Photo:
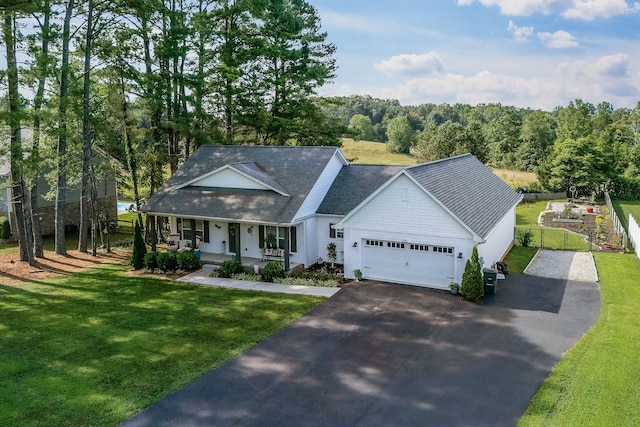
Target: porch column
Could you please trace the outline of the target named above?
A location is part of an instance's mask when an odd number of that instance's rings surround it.
[[[156,246],[157,242],[156,223],[156,216],[146,214],[146,218],[147,230],[147,234],[151,248],[151,251],[156,252],[157,248]]]
[[[196,220],[194,219],[190,219],[190,225],[192,232],[191,243],[191,247],[194,251],[196,248],[196,241],[197,243],[196,234]]]
[[[285,271],[289,271],[290,267],[290,241],[289,243],[290,235],[290,227],[285,227],[284,230],[285,230],[284,243],[284,269]]]

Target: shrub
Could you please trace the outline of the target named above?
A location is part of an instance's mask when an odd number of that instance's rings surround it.
[[[284,269],[282,265],[278,262],[274,261],[269,261],[265,266],[262,273],[262,276],[265,281],[272,282],[277,278],[281,278],[284,277]]]
[[[157,263],[159,269],[166,272],[170,271],[175,270],[177,265],[176,254],[173,252],[161,252],[157,254]]]
[[[177,257],[177,265],[179,269],[187,271],[191,271],[196,270],[200,268],[200,261],[197,257],[193,251],[186,251],[178,254]]]
[[[9,220],[6,217],[2,222],[0,228],[0,240],[10,240],[12,236],[11,235],[11,229]]]
[[[142,232],[139,222],[136,222],[134,230],[134,241],[131,259],[131,263],[133,267],[137,270],[143,268],[144,264],[144,257],[147,252],[145,243],[143,239]]]
[[[219,276],[225,278],[231,278],[233,274],[238,274],[243,272],[243,267],[241,261],[235,260],[227,260],[222,263],[217,271]]]
[[[478,254],[477,247],[474,247],[472,253],[471,259],[466,262],[465,268],[460,289],[461,294],[469,301],[478,302],[484,295],[484,284]]]
[[[518,244],[523,247],[529,247],[533,240],[533,232],[532,230],[527,228],[528,229],[521,230],[517,230],[517,236],[516,236]]]
[[[258,282],[262,281],[262,276],[258,274],[252,272],[250,273],[241,273],[232,275],[231,278],[235,280],[251,281]]]
[[[289,275],[289,277],[305,279],[315,281],[321,281],[336,280],[336,275],[334,274],[318,272],[308,271],[298,271]]]
[[[326,280],[315,280],[306,278],[298,277],[292,277],[278,278],[274,279],[274,283],[289,285],[311,286],[322,287],[338,287],[338,282],[334,275],[333,278]]]
[[[157,257],[157,253],[155,252],[148,252],[144,257],[144,268],[147,270],[154,270],[159,267],[158,266]]]

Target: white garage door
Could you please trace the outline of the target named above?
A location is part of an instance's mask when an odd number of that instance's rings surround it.
[[[363,247],[363,274],[365,278],[424,286],[446,288],[454,279],[454,249],[450,247],[379,240],[365,240]]]

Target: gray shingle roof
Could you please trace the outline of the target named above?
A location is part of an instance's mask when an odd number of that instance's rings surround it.
[[[398,172],[404,168],[404,166],[394,165],[358,165],[352,164],[342,168],[333,184],[319,208],[317,212],[321,214],[342,215],[346,215],[374,192],[382,185]]]
[[[262,146],[201,146],[182,166],[149,200],[142,208],[143,212],[160,213],[178,216],[190,216],[226,219],[241,221],[258,221],[270,223],[290,223],[330,160],[339,150],[335,147],[284,147]],[[177,187],[190,182],[199,177],[226,165],[230,165],[274,187],[279,186],[287,196],[279,194],[271,190],[248,190],[187,186],[178,190]],[[251,162],[256,166],[246,166]]]
[[[264,171],[259,165],[254,162],[244,162],[231,165],[229,166],[232,168],[263,183],[264,184],[284,194],[287,194],[286,189]]]
[[[486,238],[490,232],[507,213],[511,209],[520,201],[522,197],[471,154],[463,155],[407,168],[406,171],[431,194],[435,197],[455,215],[482,238]]]

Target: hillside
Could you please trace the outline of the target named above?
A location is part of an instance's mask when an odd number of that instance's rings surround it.
[[[359,164],[383,164],[406,165],[413,165],[418,163],[416,158],[407,154],[397,154],[388,152],[384,143],[368,141],[355,141],[349,138],[342,138],[343,145],[341,150],[350,163]],[[514,171],[503,169],[493,169],[493,172],[510,186],[515,189],[519,187],[528,187],[530,182],[535,182],[537,178],[535,173]]]
[[[349,138],[342,138],[343,145],[341,150],[350,163],[359,164],[382,164],[405,165],[412,165],[417,164],[417,160],[412,155],[391,153],[387,150],[384,143],[368,141],[355,141]]]

